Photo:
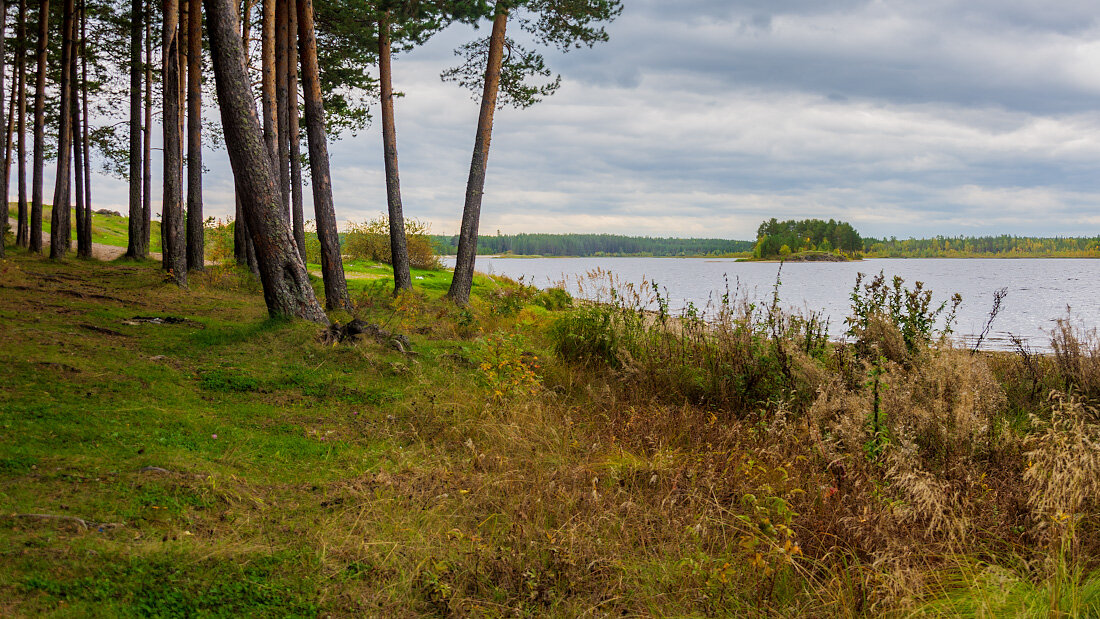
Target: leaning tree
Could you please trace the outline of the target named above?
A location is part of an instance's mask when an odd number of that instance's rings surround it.
[[[468,304],[472,285],[480,217],[495,110],[506,105],[525,109],[554,92],[560,84],[560,77],[554,77],[539,51],[526,49],[507,36],[507,25],[514,16],[521,27],[540,45],[557,47],[564,53],[576,48],[593,46],[608,39],[604,25],[616,18],[622,11],[621,0],[497,0],[492,9],[493,28],[490,36],[467,44],[455,52],[465,60],[460,66],[442,73],[443,80],[457,82],[480,96],[481,105],[465,199],[454,276],[448,295],[458,305]],[[532,78],[549,80],[541,83],[528,81]]]

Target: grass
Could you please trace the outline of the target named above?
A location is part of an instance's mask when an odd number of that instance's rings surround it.
[[[92,213],[92,243],[118,247],[128,247],[128,231],[129,221],[128,217]],[[149,252],[160,252],[160,230],[161,222],[153,221],[151,225],[151,235]],[[50,214],[53,206],[45,205],[43,209],[43,232],[48,234],[51,230],[51,223]],[[75,210],[71,212],[72,232],[72,240],[77,240],[76,219]],[[9,205],[10,212],[14,214],[15,202]]]
[[[316,325],[270,320],[253,278],[228,267],[211,267],[180,291],[152,263],[50,261],[14,248],[0,265],[0,385],[0,614],[7,616],[674,616],[995,615],[1019,602],[1039,613],[1096,614],[1098,526],[1092,485],[1066,488],[1065,479],[1089,478],[1096,421],[1088,407],[1100,346],[1068,327],[1060,332],[1062,357],[1029,360],[906,343],[868,319],[859,346],[828,345],[811,321],[731,309],[708,328],[695,316],[657,318],[640,313],[620,290],[618,305],[572,307],[568,297],[478,275],[470,309],[447,303],[448,271],[415,272],[416,290],[393,298],[391,273],[369,262],[346,265],[358,317],[410,338],[414,355],[401,354],[387,336],[325,345]],[[871,431],[871,377],[881,383],[882,427]],[[892,351],[874,340],[901,341],[894,358],[869,362],[861,351]],[[162,325],[134,319],[152,315],[184,319]],[[1039,486],[1050,501],[1028,502]]]

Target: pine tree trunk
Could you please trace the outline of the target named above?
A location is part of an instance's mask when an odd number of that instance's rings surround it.
[[[378,60],[381,95],[381,106],[385,169],[386,175],[389,228],[395,295],[402,290],[410,290],[412,285],[402,205],[399,175],[397,145],[394,112],[394,98],[392,84],[392,70],[389,13],[387,12],[379,22],[378,27],[379,60]]]
[[[81,141],[83,151],[84,203],[85,214],[84,221],[84,235],[87,240],[89,258],[91,254],[92,221],[91,165],[90,148],[90,132],[88,98],[87,43],[87,27],[86,0],[81,0],[80,22],[81,34],[80,52],[82,72],[81,85],[82,108],[83,122],[77,126],[82,126]]]
[[[77,255],[82,258],[90,259],[92,255],[92,243],[90,235],[91,228],[87,220],[88,214],[86,207],[86,195],[84,190],[85,178],[84,173],[85,169],[83,142],[83,134],[81,116],[81,99],[78,95],[82,87],[76,77],[78,73],[78,55],[74,53],[71,69],[73,76],[73,104],[71,109],[73,137],[73,175],[74,181],[77,242]],[[74,50],[80,49],[74,41]]]
[[[18,182],[18,207],[17,246],[28,248],[30,231],[26,179],[26,46],[26,0],[20,0],[17,30],[18,49],[17,68],[19,78],[17,90],[18,104],[18,120],[17,124],[18,140],[18,168],[17,172]]]
[[[235,186],[234,258],[238,266],[247,266],[253,273],[258,275],[258,268],[255,261],[255,254],[242,210],[239,189]],[[245,0],[242,4],[241,37],[242,45],[247,62],[249,58],[251,47],[251,12],[253,0]]]
[[[188,137],[187,176],[188,180],[187,205],[187,268],[192,271],[200,271],[204,269],[204,257],[205,253],[202,186],[202,165],[201,110],[202,88],[201,79],[202,55],[202,13],[199,1],[195,0],[189,4],[188,17],[188,42],[189,46],[188,59],[188,95],[187,102],[188,110],[187,133]]]
[[[6,229],[10,215],[8,198],[12,164],[12,157],[14,153],[16,112],[17,98],[15,94],[17,87],[17,73],[13,68],[11,79],[11,87],[9,91],[8,115],[4,132],[4,151],[2,164],[3,168],[0,172],[4,189],[4,200],[0,208],[5,219],[0,220],[0,229]],[[0,256],[3,256],[2,251],[0,248]]]
[[[71,249],[71,226],[70,197],[72,141],[73,133],[71,109],[72,105],[72,56],[74,52],[74,0],[65,0],[63,5],[62,40],[58,142],[57,161],[51,225],[51,241],[50,258],[56,260],[64,258]]]
[[[288,48],[287,52],[288,62],[288,102],[290,162],[291,205],[294,236],[303,261],[307,260],[306,255],[303,196],[302,187],[300,113],[298,98],[298,36],[296,0],[288,0]]]
[[[6,151],[3,162],[4,168],[2,176],[3,184],[3,201],[0,205],[0,258],[5,255],[6,230],[9,224],[9,206],[8,199],[11,140],[12,128],[7,130]],[[6,93],[11,98],[11,92],[4,93],[4,74],[6,67],[5,43],[6,39],[7,7],[7,0],[0,0],[0,127],[7,127],[9,123],[4,119],[5,106],[4,99]]]
[[[142,259],[147,257],[148,248],[144,237],[143,201],[142,96],[142,30],[144,25],[143,4],[144,0],[133,0],[131,7],[132,16],[130,27],[130,90],[129,149],[129,216],[127,258]]]
[[[42,231],[45,134],[44,112],[45,108],[49,25],[49,0],[39,0],[39,28],[37,44],[36,83],[35,101],[32,186],[32,196],[29,238],[29,250],[33,253],[42,253]]]
[[[278,168],[280,192],[284,210],[288,215],[288,220],[293,221],[290,207],[289,184],[290,180],[289,161],[289,149],[288,86],[289,79],[288,62],[288,29],[287,0],[276,0],[276,31],[275,54],[276,90],[276,108],[278,145]]]
[[[179,10],[178,0],[165,0],[163,20],[163,96],[163,112],[162,116],[164,159],[162,218],[162,245],[163,267],[172,275],[179,286],[185,287],[187,282],[185,237],[182,208],[180,119],[181,113],[180,97]]]
[[[144,95],[143,167],[142,174],[143,181],[142,192],[142,217],[143,229],[142,233],[143,243],[148,253],[151,245],[152,195],[152,157],[151,159],[153,122],[152,118],[153,96],[152,20],[154,15],[153,3],[157,0],[146,0],[144,19],[145,23],[145,55],[144,70],[145,74]]]
[[[327,307],[331,309],[350,309],[351,305],[347,290],[342,261],[332,193],[324,115],[320,83],[312,0],[298,0],[297,7],[299,46],[305,107],[305,116],[310,159],[317,231],[321,247],[321,260]]]
[[[453,280],[447,295],[457,304],[465,307],[469,302],[475,265],[479,223],[493,124],[499,85],[506,29],[509,13],[498,4],[491,37],[480,115],[468,182]]]
[[[276,102],[275,49],[275,34],[276,0],[263,0],[262,7],[261,34],[261,94],[264,137],[272,161],[277,167],[278,149],[278,126]]]
[[[91,230],[88,212],[86,208],[85,180],[84,141],[83,124],[81,118],[81,94],[83,90],[83,80],[78,79],[79,58],[83,40],[74,36],[83,20],[84,0],[81,0],[80,7],[74,17],[74,35],[72,61],[70,67],[72,84],[73,104],[71,108],[73,144],[73,176],[74,180],[77,244],[77,255],[88,260],[92,257],[92,242],[90,234]]]
[[[186,164],[186,111],[187,89],[187,71],[189,66],[187,56],[189,51],[188,36],[189,30],[188,10],[190,0],[177,0],[179,4],[178,37],[179,61],[179,96],[178,100],[180,105],[179,126],[180,146],[181,150],[180,171],[181,178],[185,179],[184,172]],[[181,188],[181,200],[186,207],[186,197]]]
[[[263,138],[238,33],[237,13],[232,0],[205,0],[215,77],[226,145],[241,199],[243,209],[256,250],[267,307],[272,316],[297,317],[328,325],[328,319],[317,300],[304,264],[295,248],[291,230],[280,202],[277,173]]]

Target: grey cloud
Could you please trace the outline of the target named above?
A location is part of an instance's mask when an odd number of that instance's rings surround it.
[[[611,43],[547,59],[565,77],[561,93],[528,110],[498,112],[482,218],[484,231],[581,231],[749,238],[764,217],[834,217],[853,221],[861,231],[874,236],[956,234],[1100,234],[1100,115],[1095,114],[1100,92],[1100,32],[1092,3],[1063,0],[925,0],[628,0],[623,16],[609,28]],[[451,49],[479,33],[455,26],[394,63],[396,87],[407,95],[397,102],[397,124],[406,214],[431,221],[436,232],[454,233],[460,216],[478,107],[462,89],[439,83],[438,72],[453,61]],[[330,147],[339,219],[365,220],[386,208],[378,126]],[[207,213],[224,216],[232,212],[226,166],[210,164]],[[104,182],[96,192],[101,201],[125,202],[125,185]]]

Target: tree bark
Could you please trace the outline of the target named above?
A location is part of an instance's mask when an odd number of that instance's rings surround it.
[[[130,27],[130,90],[129,149],[129,216],[127,258],[142,259],[147,257],[148,248],[144,234],[145,227],[143,217],[143,173],[142,122],[142,31],[144,24],[143,6],[144,0],[133,0],[131,7],[132,15]]]
[[[201,112],[202,87],[201,83],[202,49],[202,11],[198,0],[194,0],[189,6],[188,13],[188,89],[187,105],[188,110],[187,133],[188,137],[187,158],[187,177],[188,181],[187,202],[187,268],[192,271],[200,271],[204,269],[204,222],[203,218]]]
[[[3,168],[0,172],[0,180],[3,184],[4,190],[3,203],[0,208],[0,258],[4,257],[4,246],[6,239],[6,231],[9,225],[10,213],[8,201],[13,152],[14,148],[16,109],[17,98],[14,93],[17,87],[17,73],[13,69],[11,87],[9,91],[9,106],[7,120],[4,132],[4,150],[2,164]],[[13,236],[17,234],[17,230],[12,230]],[[2,88],[2,82],[0,82],[0,88]]]
[[[0,242],[0,258],[5,255],[5,243],[9,217],[8,193],[10,161],[10,147],[12,130],[7,130],[6,148],[7,152],[4,157],[3,184],[3,201],[0,205]],[[6,66],[5,43],[6,39],[7,5],[6,0],[0,0],[0,128],[9,126],[3,115],[5,112],[4,97],[6,93],[10,97],[10,92],[4,93],[4,74]]]
[[[234,253],[235,260],[238,266],[247,266],[252,272],[258,276],[258,266],[255,259],[255,253],[243,213],[240,199],[239,190],[235,185],[234,189],[235,195]],[[251,13],[253,0],[245,0],[242,4],[241,39],[247,66],[251,48]]]
[[[19,77],[17,90],[18,104],[18,119],[17,123],[18,141],[18,168],[17,172],[18,182],[18,206],[17,245],[26,248],[29,243],[29,212],[27,199],[26,174],[26,0],[20,0],[17,27],[18,53],[17,60],[17,69]]]
[[[272,163],[277,165],[278,151],[278,126],[276,102],[275,49],[275,34],[276,0],[263,0],[261,26],[261,94],[264,138]]]
[[[463,306],[468,304],[472,287],[481,207],[495,111],[499,86],[505,36],[509,12],[498,3],[491,37],[482,102],[467,188],[454,275],[448,295],[456,304]]]
[[[232,0],[205,0],[216,84],[226,144],[243,208],[255,246],[267,307],[272,316],[297,317],[328,325],[328,319],[317,300],[304,264],[294,247],[294,240],[279,198],[277,173],[263,138],[238,33],[237,13]]]
[[[86,0],[81,0],[80,22],[81,34],[80,54],[81,58],[81,89],[83,122],[77,126],[82,126],[81,139],[83,154],[84,196],[84,207],[85,211],[84,224],[84,235],[87,240],[89,257],[91,256],[92,238],[92,203],[91,180],[90,133],[88,97],[87,46],[87,25]]]
[[[142,220],[143,226],[142,235],[144,246],[148,252],[151,244],[152,196],[152,161],[151,156],[153,123],[152,119],[153,93],[152,87],[153,78],[152,35],[153,3],[157,0],[146,0],[144,19],[145,35],[145,55],[144,70],[145,74],[144,97],[143,167],[142,174],[143,181],[142,192]]]
[[[74,0],[65,0],[63,6],[62,39],[62,53],[60,87],[58,153],[51,224],[51,239],[50,258],[56,260],[64,258],[71,248],[71,217],[70,208],[71,158],[73,132],[71,111],[72,101],[72,56],[74,52]]]
[[[39,0],[39,28],[37,44],[36,84],[34,118],[33,168],[32,175],[32,196],[29,237],[29,250],[33,253],[42,253],[42,224],[44,160],[45,139],[44,130],[44,113],[46,93],[47,59],[49,27],[49,0]]]
[[[289,169],[289,151],[288,84],[289,80],[288,63],[288,5],[287,0],[276,0],[276,31],[275,52],[277,133],[278,139],[278,168],[280,192],[284,210],[288,215],[288,221],[294,221],[290,210],[289,189],[290,174]]]
[[[180,65],[178,21],[180,9],[177,0],[165,0],[163,20],[163,97],[163,112],[162,116],[164,159],[162,222],[162,246],[163,268],[171,274],[179,286],[185,287],[187,282],[186,255],[182,207],[181,164],[182,160],[180,134]]]
[[[343,267],[332,193],[324,115],[320,83],[312,0],[298,0],[297,7],[299,46],[305,105],[305,116],[311,168],[316,222],[321,249],[321,260],[327,307],[331,309],[351,309]]]
[[[412,286],[400,188],[396,132],[394,114],[394,98],[392,84],[392,70],[389,13],[385,12],[378,25],[379,57],[378,61],[381,96],[381,107],[384,151],[384,163],[386,175],[389,228],[395,295],[402,290],[411,290]]]
[[[92,258],[92,247],[90,217],[86,207],[85,180],[84,141],[83,124],[81,118],[81,94],[83,90],[83,80],[78,79],[79,56],[83,41],[82,37],[78,40],[75,35],[83,20],[84,0],[81,0],[80,7],[74,15],[74,35],[72,60],[70,67],[73,94],[71,111],[72,119],[71,123],[73,139],[73,176],[74,180],[77,244],[77,253],[79,257],[88,259]]]
[[[179,62],[179,97],[180,113],[179,117],[181,154],[180,167],[180,174],[183,179],[186,162],[186,111],[187,89],[187,71],[189,66],[187,57],[189,52],[188,33],[189,22],[188,15],[189,0],[178,0],[179,6],[178,36]],[[186,198],[181,188],[181,200],[186,206]]]
[[[74,36],[73,47],[73,63],[69,65],[69,70],[73,75],[73,106],[69,113],[73,113],[73,176],[76,198],[76,254],[82,258],[91,258],[91,227],[85,202],[84,181],[84,123],[80,121],[80,91],[85,88],[78,78],[77,65],[80,48]],[[73,32],[77,31],[79,22],[74,14]],[[82,13],[84,8],[82,4],[77,14]]]
[[[298,98],[298,34],[296,0],[288,0],[288,48],[287,52],[288,62],[288,104],[290,160],[291,205],[294,236],[303,261],[307,261],[305,240],[303,194],[302,187],[300,113]]]

